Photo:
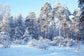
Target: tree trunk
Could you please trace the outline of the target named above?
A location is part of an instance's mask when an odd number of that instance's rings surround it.
[[[48,28],[48,22],[47,21],[48,13],[46,11],[46,38],[47,40],[47,36]]]
[[[51,37],[50,37],[52,41],[53,35],[54,24],[52,22],[52,27],[51,25],[52,29],[51,32]]]
[[[66,39],[67,37],[67,28],[66,23],[64,23],[65,29],[65,35],[64,35]]]
[[[34,36],[33,29],[34,31],[33,26],[33,19],[32,22],[32,39],[34,38],[33,34]]]
[[[47,32],[48,26],[46,24],[46,40],[47,38]]]
[[[59,19],[59,36],[61,36],[60,28],[60,24],[61,24]]]

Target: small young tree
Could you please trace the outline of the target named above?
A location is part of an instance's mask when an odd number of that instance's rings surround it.
[[[29,34],[28,30],[28,26],[25,30],[25,32],[22,39],[23,39],[25,43],[26,43],[32,39],[32,38]]]

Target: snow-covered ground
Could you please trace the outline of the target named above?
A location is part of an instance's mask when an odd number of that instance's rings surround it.
[[[84,56],[84,45],[81,45],[81,51],[76,51],[76,47],[66,48],[68,47],[61,47],[61,48],[57,46],[50,46],[47,50],[39,49],[34,47],[30,47],[27,45],[11,45],[11,47],[9,48],[0,48],[0,56]]]

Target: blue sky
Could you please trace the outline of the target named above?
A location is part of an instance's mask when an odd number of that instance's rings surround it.
[[[37,15],[39,15],[41,7],[42,7],[45,2],[47,2],[51,3],[52,7],[54,6],[57,0],[4,0],[0,0],[0,4],[6,4],[10,5],[11,13],[11,15],[18,15],[16,14],[21,13],[25,16],[26,16],[29,14],[27,13],[33,11],[36,12]],[[72,12],[77,8],[78,8],[78,0],[58,0],[61,4],[63,4],[67,5],[68,9]]]

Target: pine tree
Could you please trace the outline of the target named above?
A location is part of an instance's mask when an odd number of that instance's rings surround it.
[[[4,46],[5,48],[10,46],[10,37],[9,33],[10,29],[9,24],[10,12],[9,10],[8,10],[3,18],[2,24],[1,35],[1,40],[3,44],[3,48]]]
[[[28,30],[28,26],[25,30],[25,32],[23,36],[23,39],[26,43],[32,39],[32,38],[29,34]]]
[[[60,4],[57,0],[56,3],[54,7],[54,13],[56,10],[56,17],[58,18],[59,24],[59,36],[61,36],[60,27],[60,23],[61,25],[60,20],[61,22],[61,17],[59,12],[58,9],[59,9],[61,5]],[[58,11],[58,14],[57,12]]]
[[[50,2],[49,4],[47,1],[41,9],[41,13],[38,20],[41,22],[38,22],[42,24],[41,25],[42,31],[45,31],[45,36],[46,34],[45,38],[49,37],[48,36],[48,30],[49,18],[48,19],[49,15],[49,14],[51,11],[52,10]]]
[[[9,5],[1,4],[0,5],[0,20],[2,20],[6,12],[6,11],[10,10]]]
[[[55,12],[53,10],[49,15],[50,21],[50,25],[49,23],[50,27],[49,29],[50,33],[49,31],[50,34],[49,34],[51,41],[53,39],[55,30],[54,28],[55,26]]]
[[[10,40],[13,41],[15,36],[15,24],[14,19],[15,21],[14,17],[11,16],[9,22],[10,30],[9,34],[10,32],[10,38],[11,36]]]
[[[84,0],[79,0],[79,6],[81,10],[81,14],[79,20],[79,26],[80,38],[82,38],[84,41]]]
[[[23,18],[21,14],[20,14],[15,18],[17,19],[15,23],[16,28],[15,29],[15,39],[21,40],[23,37],[24,32],[25,30],[24,31],[25,27],[24,22],[23,23]]]
[[[61,36],[61,28],[62,22],[64,24],[65,28],[65,37],[67,37],[66,34],[67,36],[66,32],[67,34],[67,21],[69,21],[69,17],[70,13],[66,6],[65,5],[61,5],[58,1],[56,1],[56,5],[54,7],[54,11],[56,15],[57,19],[58,17],[59,25],[59,36]]]
[[[37,38],[36,35],[37,35],[37,31],[35,30],[37,30],[36,25],[37,27],[36,22],[36,14],[33,12],[29,12],[28,16],[26,18],[25,23],[26,27],[28,27],[29,34],[33,37],[31,38]]]
[[[81,13],[81,11],[77,9],[75,9],[73,14],[74,18],[73,16],[73,21],[72,22],[74,26],[74,30],[73,30],[75,34],[74,33],[74,38],[75,36],[77,39],[77,35],[79,35],[79,17]]]

